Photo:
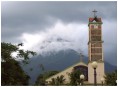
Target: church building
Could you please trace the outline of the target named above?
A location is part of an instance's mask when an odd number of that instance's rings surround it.
[[[65,83],[69,83],[70,82],[70,78],[68,74],[72,72],[72,71],[77,69],[80,70],[85,77],[84,82],[86,84],[93,84],[94,82],[94,68],[93,70],[92,65],[93,61],[96,61],[97,62],[96,75],[96,80],[97,84],[101,84],[101,78],[103,78],[105,74],[104,69],[104,65],[103,50],[103,46],[102,42],[103,44],[102,35],[102,20],[101,18],[96,16],[96,12],[98,11],[94,10],[93,13],[94,11],[94,17],[90,17],[89,19],[88,26],[89,39],[88,44],[88,64],[86,64],[82,61],[79,61],[79,63],[75,64],[60,72],[55,75],[52,76],[47,79],[46,80],[47,83],[53,79],[51,78],[55,78],[59,76],[63,75],[65,79]],[[82,56],[80,54],[80,60]]]

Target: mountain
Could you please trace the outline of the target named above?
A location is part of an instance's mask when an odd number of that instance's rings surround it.
[[[45,72],[46,71],[50,71],[54,70],[61,71],[68,67],[73,65],[74,64],[79,62],[80,58],[79,54],[77,54],[77,52],[73,50],[67,50],[65,51],[61,51],[57,53],[52,53],[49,55],[47,55],[43,56],[39,55],[35,57],[30,59],[29,62],[29,64],[25,65],[21,65],[26,73],[31,77],[31,79],[29,83],[30,83],[30,85],[35,83],[35,79],[36,80],[38,75],[41,73]],[[107,60],[105,60],[105,72],[111,72],[115,70],[116,68],[117,70],[117,67],[112,65],[107,62]],[[84,56],[83,59],[83,60],[87,65],[88,61],[88,57]],[[43,67],[44,71],[42,69]]]

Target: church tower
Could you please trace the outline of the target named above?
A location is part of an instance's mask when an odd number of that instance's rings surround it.
[[[104,66],[103,51],[103,46],[102,42],[103,44],[102,37],[102,19],[96,16],[96,12],[98,11],[94,10],[93,13],[94,11],[94,17],[91,17],[90,16],[88,25],[89,29],[89,34],[88,49],[88,54],[89,58],[88,61],[89,59],[88,66],[88,82],[90,83],[94,83],[94,71],[91,64],[92,64],[93,61],[96,61],[98,65],[97,69],[96,67],[97,77],[96,76],[97,80],[97,83],[101,83],[100,79],[101,81],[101,79],[104,75]]]

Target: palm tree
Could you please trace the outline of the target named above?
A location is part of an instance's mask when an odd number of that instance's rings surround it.
[[[63,75],[59,76],[56,78],[57,85],[63,85],[65,80]]]
[[[56,85],[56,82],[54,78],[53,77],[49,83],[51,85]]]
[[[46,72],[42,74],[39,74],[38,78],[36,79],[38,80],[36,80],[34,85],[47,85],[45,83],[47,82],[45,80],[51,76],[52,76],[58,73],[60,71],[48,71],[50,72]],[[51,84],[53,84],[52,82]]]
[[[51,80],[49,84],[52,85],[63,85],[65,80],[63,75],[60,76],[56,77],[58,78],[52,78],[52,82]]]
[[[70,78],[70,85],[72,85],[76,86],[81,83],[80,77],[81,73],[79,70],[74,70],[73,72],[69,74]]]
[[[104,76],[105,80],[105,84],[108,85],[115,86],[116,85],[117,75],[117,70],[115,70],[115,71],[111,73],[107,73],[105,77]]]

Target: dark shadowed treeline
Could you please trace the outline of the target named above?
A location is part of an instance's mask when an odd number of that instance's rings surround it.
[[[23,58],[23,61],[21,61],[25,64],[27,64],[29,59],[29,55],[34,55],[32,56],[36,55],[36,53],[32,51],[25,51],[21,49],[19,49],[19,46],[22,46],[23,44],[14,45],[10,43],[8,43],[2,42],[1,45],[1,85],[4,86],[9,86],[18,85],[16,86],[23,85],[28,85],[28,82],[30,78],[23,70],[18,62],[19,61],[14,60],[18,58]],[[12,56],[13,51],[14,52],[17,52],[17,56],[15,57]]]

